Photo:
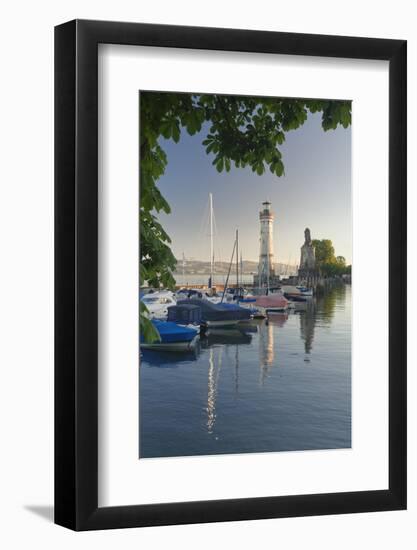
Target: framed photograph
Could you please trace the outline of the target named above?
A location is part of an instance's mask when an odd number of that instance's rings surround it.
[[[86,530],[406,509],[406,41],[395,40],[77,20],[55,28],[55,256],[56,260],[55,389],[55,523],[76,530]]]

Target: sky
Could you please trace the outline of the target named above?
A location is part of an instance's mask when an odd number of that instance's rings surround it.
[[[258,261],[259,251],[259,213],[263,201],[269,200],[275,213],[274,232],[274,249],[275,261],[295,265],[299,263],[301,247],[304,241],[304,229],[309,226],[313,239],[331,239],[337,255],[345,256],[347,263],[351,263],[351,234],[352,230],[351,213],[351,128],[345,129],[341,127],[324,132],[321,127],[321,113],[310,114],[303,126],[286,133],[286,141],[280,147],[286,175],[278,177],[267,171],[260,177],[249,168],[231,168],[230,172],[218,173],[212,162],[214,156],[206,153],[202,143],[207,133],[207,128],[191,137],[183,128],[179,144],[161,138],[160,143],[168,158],[168,165],[164,174],[158,182],[160,190],[171,206],[172,211],[170,215],[160,214],[159,219],[172,240],[172,249],[178,259],[184,254],[186,259],[209,260],[210,248],[208,217],[208,194],[212,193],[216,226],[214,247],[215,259],[228,262],[232,252],[236,229],[239,229],[239,241],[243,259]]]

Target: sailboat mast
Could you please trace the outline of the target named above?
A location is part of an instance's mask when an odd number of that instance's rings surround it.
[[[225,284],[224,286],[224,290],[222,295],[221,302],[222,303],[225,296],[228,285],[229,278],[231,270],[233,264],[233,260],[236,247],[236,240],[235,240],[229,266]]]
[[[209,198],[210,220],[210,288],[213,284],[213,260],[214,254],[213,237],[214,239],[213,232],[213,200],[212,193],[209,193]]]
[[[236,288],[239,288],[239,253],[238,255],[239,250],[238,231],[238,229],[236,229]]]

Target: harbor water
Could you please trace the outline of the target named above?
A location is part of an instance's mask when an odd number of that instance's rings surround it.
[[[236,453],[289,451],[347,448],[351,447],[351,286],[343,285],[329,290],[325,295],[315,298],[300,310],[270,316],[268,320],[258,320],[237,329],[212,330],[202,338],[193,352],[181,353],[146,351],[141,354],[139,399],[140,407],[139,457],[143,458]]]

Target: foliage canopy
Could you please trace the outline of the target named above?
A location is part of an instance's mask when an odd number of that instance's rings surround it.
[[[141,248],[140,269],[141,284],[147,283],[151,286],[173,287],[175,281],[172,274],[176,261],[170,248],[171,240],[155,217],[160,211],[170,214],[170,207],[157,186],[157,181],[164,173],[168,162],[166,154],[160,145],[161,137],[179,142],[183,129],[191,136],[203,131],[203,145],[207,153],[213,156],[212,164],[218,172],[230,171],[232,167],[241,168],[249,167],[256,175],[263,175],[267,169],[276,177],[284,175],[284,162],[279,147],[284,143],[286,133],[302,126],[310,113],[321,112],[323,130],[335,129],[339,125],[347,128],[351,123],[351,101],[341,101],[235,96],[147,92],[142,92],[140,98],[140,244]],[[144,309],[141,314],[141,327],[147,339],[157,336],[152,331],[152,325],[147,322]]]
[[[315,248],[316,264],[323,275],[330,276],[338,276],[349,273],[351,272],[346,265],[346,259],[342,256],[335,256],[335,250],[332,241],[328,239],[316,240],[316,239],[311,242]]]

